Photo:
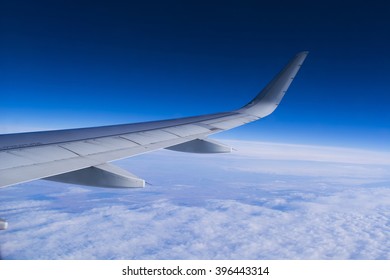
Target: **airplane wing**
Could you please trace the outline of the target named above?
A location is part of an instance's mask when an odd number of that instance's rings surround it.
[[[306,57],[309,52],[301,52],[296,55],[285,67],[250,103],[235,111],[176,119],[131,124],[86,128],[11,134],[0,135],[0,188],[38,179],[43,179],[76,184],[105,187],[116,187],[121,188],[144,187],[146,181],[108,162],[163,148],[178,151],[198,153],[219,153],[230,152],[231,148],[213,140],[207,139],[207,136],[257,120],[271,114],[279,104]]]

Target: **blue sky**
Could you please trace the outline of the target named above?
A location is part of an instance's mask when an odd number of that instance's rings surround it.
[[[388,6],[376,0],[367,4],[348,1],[300,1],[265,3],[254,1],[14,1],[0,3],[0,133],[91,126],[182,117],[236,109],[252,99],[295,53],[306,49],[311,52],[279,108],[268,118],[216,135],[237,150],[227,155],[197,155],[160,151],[119,161],[118,165],[151,183],[146,188],[134,190],[104,189],[56,183],[39,180],[0,190],[0,217],[9,220],[9,229],[1,235],[0,258],[11,259],[334,259],[390,259],[389,217],[390,131],[389,125],[390,23]]]
[[[349,1],[299,2],[294,1],[263,4],[259,1],[150,1],[139,3],[131,1],[9,1],[1,6],[0,84],[1,102],[0,131],[6,133],[27,130],[91,126],[118,123],[134,122],[185,116],[235,109],[250,100],[285,64],[298,51],[309,50],[310,54],[304,65],[278,110],[265,120],[227,132],[219,137],[295,143],[359,147],[380,150],[388,150],[390,112],[388,108],[390,87],[388,80],[390,73],[390,31],[389,8],[380,1],[373,1],[368,4]]]

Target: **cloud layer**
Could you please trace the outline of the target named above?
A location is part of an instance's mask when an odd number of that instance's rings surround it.
[[[144,189],[130,190],[105,189],[66,185],[43,181],[37,181],[0,190],[0,216],[9,220],[9,230],[0,233],[2,257],[8,259],[390,259],[390,183],[390,164],[383,155],[379,157],[377,152],[362,151],[336,148],[245,142],[231,142],[239,151],[229,155],[194,155],[161,151],[121,161],[117,163],[153,183]]]

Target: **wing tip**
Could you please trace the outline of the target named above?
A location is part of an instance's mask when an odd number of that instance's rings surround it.
[[[304,51],[298,52],[297,55],[308,55],[309,53],[310,52],[306,50]]]
[[[259,117],[263,117],[267,116],[273,112],[278,106],[280,102],[302,65],[308,55],[309,51],[301,51],[296,54],[279,73],[275,76],[251,102],[244,106],[239,109],[238,112],[254,115]]]
[[[299,56],[302,60],[303,61],[299,64],[302,65],[303,62],[306,58],[309,53],[309,51],[300,51],[302,52],[298,52],[295,57],[298,58]]]

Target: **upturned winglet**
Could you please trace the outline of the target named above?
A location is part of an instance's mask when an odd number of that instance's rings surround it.
[[[295,55],[294,57],[268,84],[252,101],[243,107],[238,110],[238,112],[256,116],[261,118],[266,116],[272,113],[276,109],[299,70],[305,59],[308,54],[308,51],[304,51]]]

